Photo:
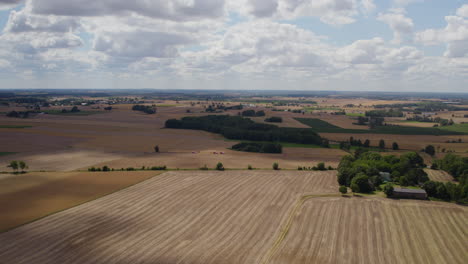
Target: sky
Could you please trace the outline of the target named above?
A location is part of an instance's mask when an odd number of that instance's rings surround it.
[[[0,88],[145,88],[168,89],[304,90],[372,91],[468,92],[468,0],[202,0],[0,0]]]

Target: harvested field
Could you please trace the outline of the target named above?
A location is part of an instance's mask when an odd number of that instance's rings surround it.
[[[284,148],[282,154],[251,153],[228,150],[226,146],[209,149],[203,149],[203,151],[194,153],[188,152],[153,153],[142,156],[118,159],[106,162],[100,162],[95,166],[102,166],[107,165],[112,168],[120,169],[121,168],[132,167],[139,168],[143,166],[156,166],[165,165],[170,168],[191,169],[196,169],[206,165],[210,168],[214,168],[218,162],[222,162],[225,168],[236,169],[246,169],[249,164],[255,168],[264,169],[271,169],[274,162],[278,162],[281,168],[290,169],[297,169],[298,166],[313,166],[320,162],[325,162],[327,166],[330,165],[336,167],[341,157],[348,153],[338,149],[310,148]],[[220,145],[226,143],[229,147],[237,143],[232,142],[220,141]],[[224,152],[223,155],[218,153]],[[215,152],[219,154],[212,154]]]
[[[38,172],[16,175],[0,175],[0,212],[2,212],[0,219],[0,232],[45,216],[100,197],[124,188],[159,174],[161,172],[147,171],[142,172],[95,172],[91,173],[75,172],[63,172],[59,173],[47,172]]]
[[[237,171],[213,172],[188,172],[169,172],[100,199],[64,211],[20,227],[0,235],[0,260],[5,263],[122,263],[224,263],[259,263],[280,233],[281,224],[288,218],[291,207],[302,194],[309,193],[336,193],[337,187],[335,172]]]
[[[454,178],[448,173],[442,170],[436,170],[428,169],[424,169],[424,170],[428,175],[428,176],[432,181],[447,182],[454,182]]]
[[[264,263],[284,264],[327,263],[430,263],[438,264],[449,263],[465,263],[468,258],[468,252],[466,247],[468,243],[468,208],[451,204],[422,201],[404,201],[374,198],[312,198],[304,202],[301,209],[295,216],[287,234],[271,257],[270,261]]]

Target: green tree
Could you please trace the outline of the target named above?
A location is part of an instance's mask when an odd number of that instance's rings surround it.
[[[424,150],[424,152],[432,156],[436,155],[435,154],[435,149],[433,145],[427,145]]]
[[[354,185],[356,187],[357,185],[357,190],[352,189],[354,193],[355,192],[368,193],[372,191],[372,188],[369,182],[369,177],[363,173],[360,173],[352,179],[351,184],[351,189]]]
[[[225,169],[222,163],[220,162],[218,162],[216,166],[216,170],[222,171],[226,170]]]
[[[7,166],[11,168],[15,171],[16,173],[19,167],[19,165],[18,161],[11,161],[9,165]]]
[[[399,150],[399,146],[398,143],[394,142],[393,141],[392,148],[394,150]]]
[[[18,164],[18,165],[21,170],[21,172],[25,172],[23,171],[28,168],[27,164],[23,161],[19,161]]]
[[[318,163],[316,168],[318,168],[316,169],[322,171],[327,170],[325,164],[326,163]]]
[[[368,139],[367,138],[363,144],[363,147],[368,148],[370,147],[370,140]]]
[[[252,164],[251,166],[249,163],[248,168],[248,170],[253,170]]]
[[[382,138],[379,142],[379,148],[381,149],[385,149],[385,142]]]
[[[280,168],[279,169],[279,165],[276,161],[274,164],[273,162],[272,168],[275,170],[279,170]]]
[[[345,194],[347,193],[347,187],[342,185],[342,186],[339,187],[339,189],[340,193]]]
[[[389,183],[388,183],[386,184],[385,184],[384,188],[384,192],[387,196],[388,197],[392,196],[394,191],[394,189],[393,184]]]

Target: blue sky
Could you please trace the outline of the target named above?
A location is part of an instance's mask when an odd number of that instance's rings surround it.
[[[0,0],[0,88],[101,88],[254,89],[423,91],[436,89],[445,91],[468,92],[468,2],[459,0],[325,0],[305,1],[283,0],[200,0],[196,1],[182,0],[153,1],[149,3],[118,0],[101,0],[98,4],[84,0],[58,2],[54,0]]]

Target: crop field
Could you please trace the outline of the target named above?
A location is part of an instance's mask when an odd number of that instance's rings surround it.
[[[438,202],[389,200],[378,198],[342,198],[337,193],[336,172],[249,171],[200,172],[181,171],[165,173],[123,190],[55,214],[4,233],[0,234],[0,259],[5,263],[105,263],[224,263],[228,264],[299,263],[462,263],[468,257],[466,252],[468,211],[465,207]]]
[[[375,198],[312,198],[305,201],[292,220],[287,233],[270,252],[263,263],[273,263],[277,264],[288,263],[294,264],[317,263],[432,263],[436,264],[447,263],[465,263],[468,258],[468,252],[466,247],[468,243],[468,208],[451,204],[419,201],[390,200]]]
[[[33,172],[25,174],[14,175],[8,174],[0,174],[0,210],[1,214],[0,221],[0,232],[48,215],[97,198],[119,190],[147,179],[159,174],[161,172],[149,171],[136,172],[96,172],[92,173],[74,172]]]
[[[338,188],[334,172],[240,171],[210,172],[188,172],[168,172],[123,190],[20,227],[0,235],[0,260],[5,263],[102,263],[106,262],[121,263],[259,263],[281,232],[281,225],[288,217],[291,207],[305,193],[334,194]]]
[[[447,182],[454,182],[454,178],[448,173],[442,170],[436,170],[428,169],[424,169],[424,170],[428,175],[428,176],[432,181]]]

